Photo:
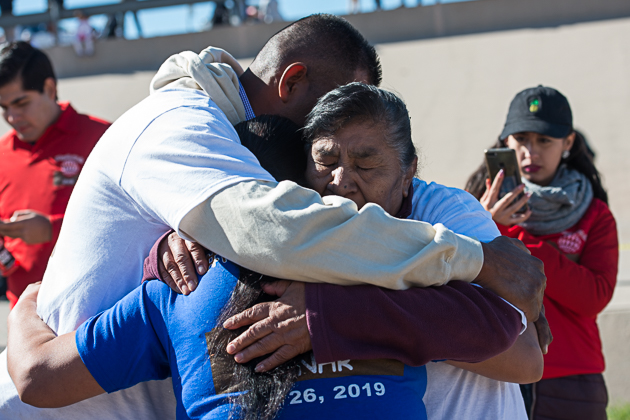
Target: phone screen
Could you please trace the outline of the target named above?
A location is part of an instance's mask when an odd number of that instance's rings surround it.
[[[508,148],[497,148],[484,150],[486,163],[491,182],[493,181],[500,170],[503,169],[504,173],[504,178],[499,193],[499,199],[501,198],[521,184],[521,178],[515,151]],[[517,213],[524,213],[527,209],[527,204],[517,211]],[[525,193],[521,192],[517,197],[515,201],[523,197]]]

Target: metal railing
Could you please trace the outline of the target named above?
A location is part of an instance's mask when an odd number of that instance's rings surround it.
[[[50,22],[55,23],[59,20],[74,17],[74,13],[79,10],[88,16],[101,14],[110,15],[122,12],[135,11],[146,9],[208,2],[208,0],[122,0],[120,3],[71,9],[51,7],[47,12],[15,16],[13,15],[0,16],[0,27],[13,27],[19,25],[27,26]]]

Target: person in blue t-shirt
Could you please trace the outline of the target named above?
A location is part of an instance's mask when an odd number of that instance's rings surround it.
[[[25,312],[35,313],[37,288],[28,289],[13,315],[25,325],[10,327],[9,358],[13,352],[32,357],[33,347],[45,353],[62,349],[71,355],[62,359],[66,364],[38,373],[37,381],[44,388],[28,387],[30,395],[20,394],[23,401],[37,401],[38,406],[63,406],[106,392],[113,392],[145,381],[172,377],[177,404],[177,419],[226,419],[232,414],[246,418],[273,418],[283,405],[279,418],[426,418],[423,400],[427,386],[427,372],[424,366],[412,367],[395,360],[344,360],[318,365],[310,352],[268,373],[254,374],[256,361],[240,366],[225,350],[226,344],[239,333],[219,327],[224,319],[265,298],[260,286],[265,279],[215,255],[209,271],[200,279],[197,289],[187,296],[177,294],[162,282],[145,282],[108,310],[84,322],[76,332],[57,337],[38,319],[23,317]],[[262,165],[278,180],[301,178],[305,171],[305,150],[290,122],[267,117],[266,121],[255,120],[245,123],[246,133],[240,139],[257,157]],[[67,388],[53,397],[41,390],[64,381]],[[24,382],[10,361],[9,370],[17,385]],[[25,331],[37,331],[36,338],[26,337]],[[248,142],[247,133],[253,133],[257,141]],[[33,339],[43,345],[31,346]],[[65,376],[59,375],[60,370],[66,371]]]
[[[236,265],[218,256],[214,256],[209,272],[201,278],[197,290],[188,296],[176,294],[165,284],[155,281],[145,282],[110,309],[81,325],[76,333],[76,345],[81,358],[97,383],[108,393],[129,387],[143,381],[172,377],[177,403],[177,419],[223,419],[228,417],[234,392],[230,389],[233,359],[221,359],[210,353],[208,344],[217,325],[216,321],[243,273]],[[319,419],[328,417],[343,418],[425,418],[422,400],[426,385],[426,370],[422,367],[413,368],[392,360],[370,361],[343,361],[327,365],[317,365],[311,353],[305,356],[305,363],[299,362],[302,372],[291,372],[285,367],[288,377],[283,373],[260,374],[272,381],[285,377],[277,390],[266,397],[289,392],[285,407],[280,413],[279,419]],[[259,413],[251,418],[269,418],[263,413]],[[299,379],[292,391],[293,379]],[[275,410],[270,410],[270,416],[276,415]]]

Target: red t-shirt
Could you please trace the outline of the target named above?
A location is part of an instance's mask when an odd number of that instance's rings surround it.
[[[28,284],[41,280],[51,253],[58,237],[66,207],[75,183],[86,159],[98,140],[111,124],[90,116],[79,114],[67,103],[60,103],[62,112],[57,121],[50,126],[36,143],[30,144],[19,140],[14,129],[7,133],[0,140],[0,219],[8,221],[15,211],[28,209],[37,211],[49,216],[52,223],[52,241],[45,243],[27,246],[21,239],[4,238],[6,248],[14,257],[19,267],[8,276],[7,294],[13,305]]]
[[[544,302],[546,313],[554,339],[545,358],[544,379],[582,374],[601,373],[605,367],[598,328],[596,322],[597,316],[611,300],[616,283],[618,264],[618,241],[616,223],[607,205],[600,200],[594,199],[584,216],[576,225],[563,232],[551,235],[533,236],[519,226],[507,227],[499,225],[502,234],[523,241],[533,255],[543,261],[547,278]]]

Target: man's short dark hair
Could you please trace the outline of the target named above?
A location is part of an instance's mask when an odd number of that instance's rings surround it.
[[[340,17],[328,14],[315,14],[299,20],[288,26],[277,33],[267,42],[258,55],[255,60],[265,70],[275,71],[282,66],[292,62],[303,61],[310,65],[309,79],[317,81],[327,80],[333,83],[344,84],[354,80],[354,76],[357,70],[364,71],[368,78],[367,82],[378,87],[382,79],[382,70],[376,51],[360,33],[346,20]]]
[[[0,50],[0,88],[12,82],[18,78],[22,80],[22,88],[25,90],[34,90],[42,93],[46,79],[51,78],[56,79],[52,65],[46,54],[27,43],[22,41],[9,43]]]
[[[258,160],[261,166],[266,170],[279,182],[289,180],[303,185],[306,166],[307,156],[299,127],[289,119],[273,115],[262,115],[236,125],[235,129],[240,138],[241,144],[250,150]]]

